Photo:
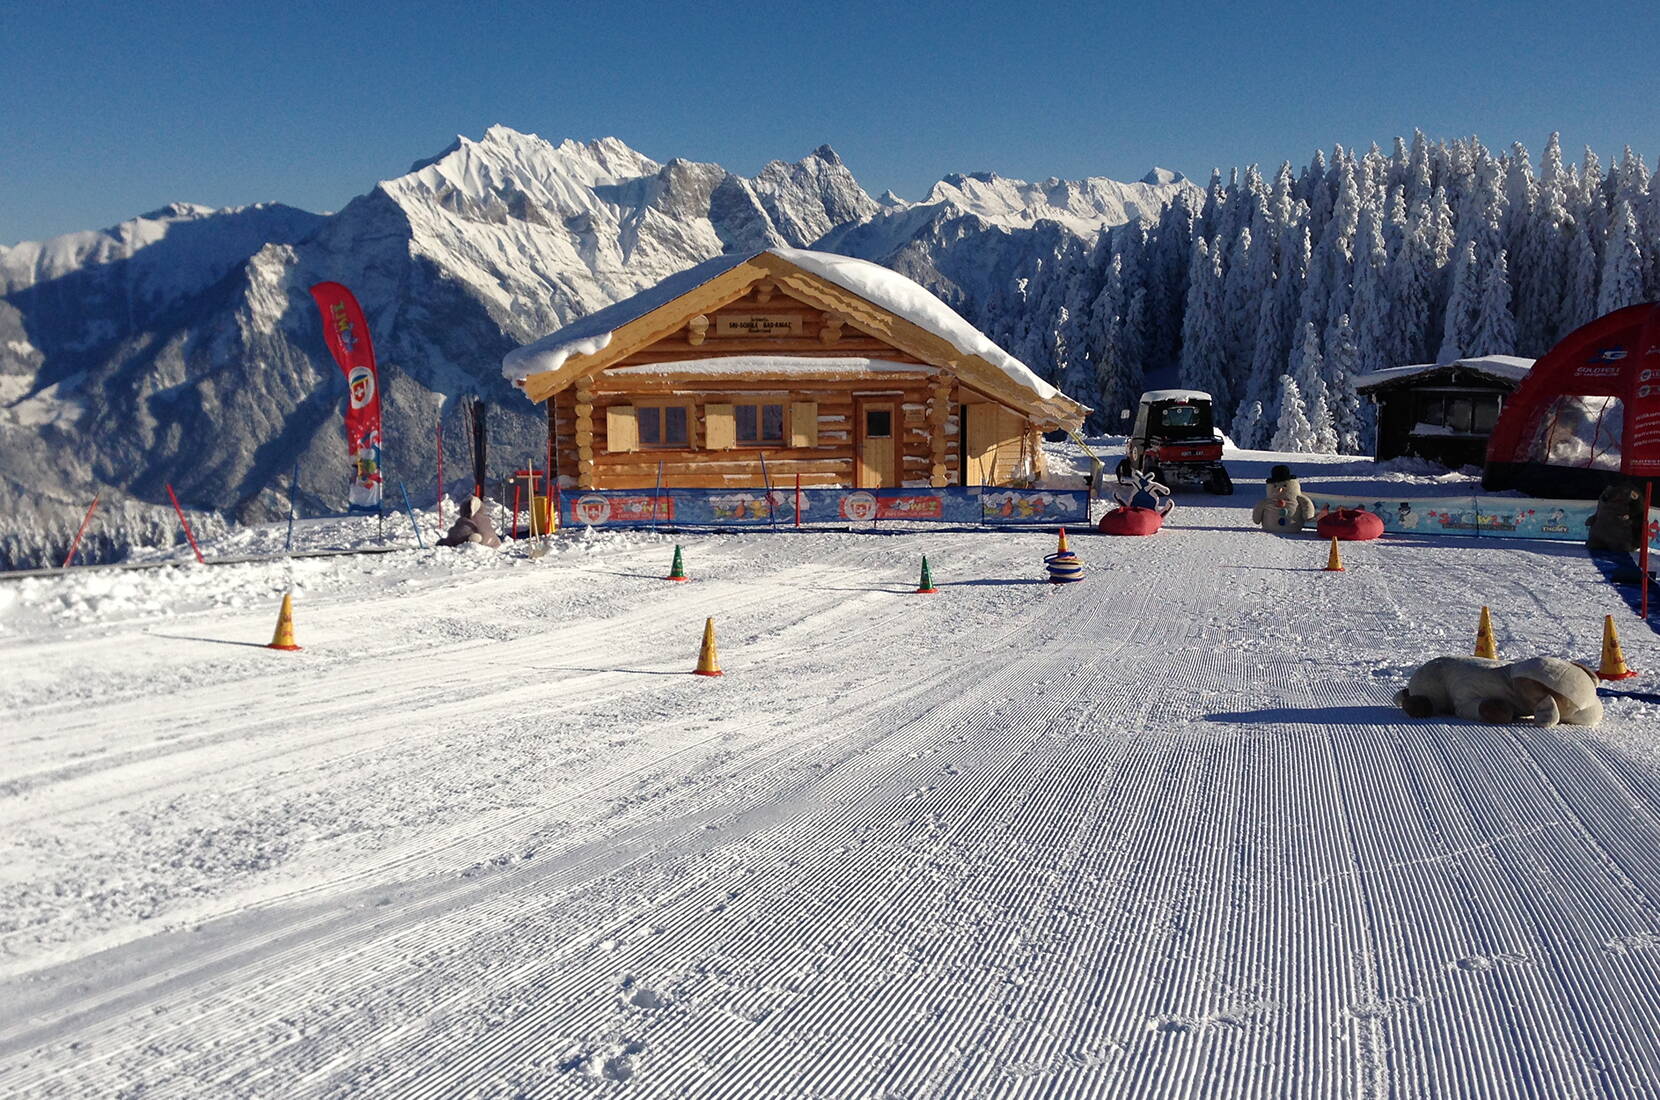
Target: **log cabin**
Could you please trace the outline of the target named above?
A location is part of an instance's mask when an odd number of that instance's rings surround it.
[[[863,488],[1023,484],[1045,476],[1040,435],[1060,428],[1077,432],[1088,409],[1046,383],[913,280],[873,263],[821,252],[776,248],[753,254],[720,256],[506,355],[502,372],[532,400],[546,405],[560,484],[577,489],[635,489],[661,487],[756,487],[765,484]]]

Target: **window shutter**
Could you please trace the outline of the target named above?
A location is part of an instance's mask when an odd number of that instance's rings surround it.
[[[610,407],[606,410],[607,420],[607,450],[611,452],[631,452],[639,449],[639,439],[638,424],[635,407],[628,405]]]
[[[809,448],[818,446],[818,407],[816,402],[794,402],[791,406],[791,424],[790,447],[795,448]]]
[[[705,419],[705,447],[710,450],[723,450],[735,448],[736,443],[736,431],[734,406],[730,404],[709,404],[704,407]]]

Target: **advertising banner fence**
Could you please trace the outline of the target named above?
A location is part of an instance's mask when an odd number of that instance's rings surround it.
[[[970,487],[862,490],[829,489],[763,489],[566,490],[561,497],[562,524],[621,527],[660,526],[797,526],[813,524],[872,526],[895,521],[948,523],[957,525],[1004,524],[1062,525],[1089,522],[1089,493],[1082,491],[1030,490]]]
[[[1381,500],[1329,496],[1311,493],[1317,516],[1338,508],[1362,508],[1381,516],[1386,533],[1585,541],[1589,521],[1596,508],[1596,501],[1468,496]]]

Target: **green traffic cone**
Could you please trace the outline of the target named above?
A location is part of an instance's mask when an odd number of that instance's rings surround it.
[[[922,560],[920,580],[916,594],[936,594],[938,591],[933,584],[926,556]]]
[[[676,544],[670,573],[666,579],[671,581],[684,582],[690,579],[684,571],[681,546]]]

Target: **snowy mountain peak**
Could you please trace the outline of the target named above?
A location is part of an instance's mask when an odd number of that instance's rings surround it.
[[[1155,166],[1139,181],[1142,183],[1155,186],[1166,186],[1186,182],[1186,177],[1178,171],[1166,169]]]
[[[922,205],[944,205],[1008,229],[1027,228],[1040,221],[1055,221],[1078,235],[1088,236],[1106,228],[1139,218],[1151,218],[1181,190],[1192,187],[1179,173],[1157,170],[1138,183],[1123,183],[1102,177],[1091,177],[1076,181],[1053,178],[1035,183],[1001,177],[991,171],[948,175],[935,185]]]

